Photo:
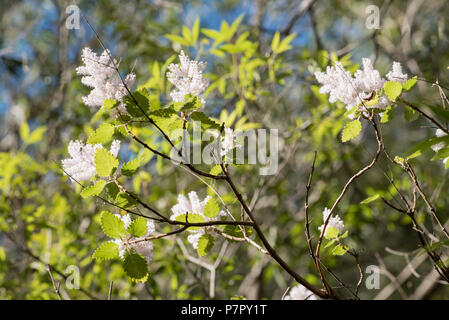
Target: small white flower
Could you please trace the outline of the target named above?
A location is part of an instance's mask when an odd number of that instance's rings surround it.
[[[105,50],[99,57],[89,48],[87,47],[82,50],[82,60],[84,64],[76,69],[77,74],[83,75],[81,82],[86,86],[93,88],[89,95],[82,98],[85,104],[92,107],[102,107],[103,103],[105,99],[113,99],[117,101],[122,101],[123,97],[128,93],[120,77],[117,73],[113,65],[118,63],[114,60],[114,64],[111,59],[109,50]],[[131,73],[124,77],[124,82],[128,88],[134,84],[135,80],[135,74]],[[118,108],[122,112],[126,112],[126,109],[122,103]]]
[[[393,62],[392,70],[388,73],[387,72],[386,78],[390,81],[394,81],[399,82],[402,84],[403,84],[407,81],[408,77],[407,74],[403,74],[402,71],[402,67],[400,63],[398,62]]]
[[[154,244],[148,240],[143,239],[154,233],[155,229],[154,222],[147,219],[147,230],[146,234],[142,237],[137,237],[129,236],[124,239],[117,239],[113,241],[118,245],[119,249],[119,254],[120,258],[124,258],[126,253],[133,249],[139,254],[145,257],[148,265],[153,257],[153,252]],[[124,224],[126,230],[132,222],[130,215],[128,214],[121,216],[117,214],[115,215],[121,219]]]
[[[180,64],[170,64],[168,67],[169,71],[167,74],[168,81],[172,83],[176,88],[169,94],[174,102],[184,102],[185,95],[189,94],[198,97],[204,106],[204,100],[202,95],[208,85],[208,80],[204,79],[202,73],[207,64],[205,62],[201,62],[190,60],[182,50],[179,56]]]
[[[221,154],[225,156],[225,162],[233,161],[231,160],[232,156],[230,153],[233,149],[241,147],[241,146],[237,140],[237,136],[233,130],[234,129],[228,128],[227,127],[224,129],[225,133],[221,146]]]
[[[301,285],[296,285],[298,286],[293,287],[289,292],[284,298],[283,300],[317,300],[317,296],[305,287]]]
[[[225,215],[225,212],[221,211],[216,217],[210,218],[204,215],[204,209],[206,204],[209,200],[211,196],[207,196],[203,201],[200,201],[197,192],[193,191],[188,194],[188,198],[183,195],[182,194],[178,195],[178,203],[171,208],[173,214],[171,215],[170,220],[176,220],[176,218],[187,213],[189,214],[195,214],[201,216],[204,222],[215,221],[219,217]],[[197,229],[187,229],[191,233],[188,237],[188,241],[196,250],[198,247],[198,242],[200,237],[206,233],[211,235],[215,234],[214,230],[210,227],[204,227]]]
[[[187,241],[191,244],[194,249],[198,249],[198,243],[201,236],[205,234],[204,230],[202,229],[199,230],[199,231],[188,236]]]
[[[431,147],[433,151],[437,152],[442,149],[445,145],[445,144],[443,141],[432,146]],[[442,137],[447,135],[443,130],[439,129],[437,129],[435,133],[436,137]],[[445,165],[449,159],[449,157],[447,157],[443,159],[444,166]]]
[[[344,229],[344,224],[343,222],[338,215],[335,215],[330,218],[326,228],[326,233],[329,227],[330,228],[334,228],[338,230],[340,234]],[[323,225],[322,225],[318,228],[321,233],[324,227],[324,224],[328,217],[330,213],[330,209],[326,208],[323,211]]]
[[[69,158],[62,160],[63,170],[69,175],[72,182],[90,181],[96,174],[95,155],[96,150],[104,147],[100,144],[85,144],[78,140],[75,141],[70,141],[68,147],[68,151],[71,158]],[[110,150],[111,154],[117,157],[120,147],[120,140],[113,140]]]
[[[371,59],[364,58],[362,61],[363,69],[357,70],[353,76],[346,70],[340,62],[336,62],[333,67],[328,66],[325,73],[316,71],[315,76],[318,82],[322,85],[320,89],[320,93],[329,93],[329,102],[333,103],[337,101],[343,102],[346,106],[347,110],[351,110],[357,105],[360,112],[366,112],[366,108],[386,109],[392,103],[385,94],[381,95],[377,104],[369,106],[366,106],[365,102],[374,98],[376,94],[378,95],[386,80],[381,77],[379,72],[374,68]],[[403,83],[407,80],[407,75],[402,74],[402,69],[400,63],[394,62],[392,71],[387,74],[388,80],[397,81]],[[348,116],[352,119],[355,115],[351,114]]]

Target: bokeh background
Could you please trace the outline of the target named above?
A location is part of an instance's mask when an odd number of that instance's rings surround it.
[[[89,20],[113,55],[120,58],[120,68],[124,73],[134,70],[138,83],[150,89],[158,103],[166,103],[170,88],[164,76],[167,59],[173,60],[180,49],[208,62],[207,72],[213,86],[207,96],[207,111],[210,116],[223,117],[222,110],[233,111],[239,100],[246,105],[241,115],[264,128],[278,128],[281,134],[280,169],[276,175],[264,177],[257,174],[257,168],[244,166],[235,169],[236,182],[252,206],[270,242],[289,263],[310,282],[319,285],[319,280],[309,256],[304,233],[304,197],[314,151],[318,153],[310,200],[313,232],[317,238],[323,207],[330,206],[349,177],[371,160],[377,147],[373,132],[367,127],[353,143],[340,143],[340,132],[346,120],[342,106],[329,105],[326,97],[318,94],[313,72],[326,66],[333,54],[356,69],[362,57],[370,57],[383,75],[388,71],[393,61],[401,62],[408,74],[419,76],[417,88],[406,97],[417,104],[445,106],[439,89],[433,82],[449,87],[449,2],[444,0],[376,1],[270,1],[266,0],[152,1],[20,1],[0,0],[0,299],[57,299],[46,265],[51,265],[55,281],[60,282],[62,297],[74,299],[106,298],[113,281],[112,299],[227,299],[237,296],[253,299],[280,299],[288,287],[296,285],[278,265],[248,244],[219,242],[203,260],[210,264],[219,259],[213,280],[209,271],[190,261],[182,249],[183,235],[155,242],[155,255],[147,282],[135,284],[128,279],[117,261],[97,262],[90,256],[104,237],[99,224],[99,212],[109,206],[98,200],[81,198],[77,187],[69,183],[60,168],[60,160],[66,157],[70,139],[86,139],[95,124],[92,120],[93,110],[82,103],[81,97],[88,92],[75,72],[82,48],[88,46],[100,53],[103,49],[83,19],[79,29],[66,29],[67,6],[75,3]],[[360,204],[367,197],[379,194],[393,201],[399,196],[385,175],[393,174],[398,188],[410,198],[410,182],[405,174],[393,166],[382,156],[377,165],[351,187],[338,210],[349,232],[347,244],[359,253],[363,269],[372,264],[381,267],[380,288],[370,290],[363,284],[359,296],[364,299],[444,299],[449,297],[449,287],[440,281],[423,251],[408,219],[378,201]],[[177,193],[195,190],[204,197],[207,193],[205,186],[183,170],[153,158],[130,184],[144,198],[167,213],[175,202]],[[381,126],[387,150],[393,155],[405,156],[416,144],[434,135],[435,127],[398,107],[392,120]],[[447,173],[441,160],[431,161],[433,155],[430,151],[412,161],[422,183],[445,222],[449,218]],[[201,29],[222,30],[224,20],[229,26],[240,17],[241,21],[235,33],[226,43],[232,43],[248,31],[244,52],[210,52],[214,39],[201,32],[197,41],[183,44],[169,39],[168,34],[183,36],[183,26],[191,27],[199,16]],[[325,254],[325,264],[351,288],[356,285],[359,275],[353,259],[347,255],[339,257]],[[275,57],[272,53],[272,40],[278,30],[282,39],[295,33],[289,49]],[[366,24],[368,4],[379,7],[380,29],[369,29]],[[70,289],[66,284],[72,265],[80,270],[80,290]],[[121,158],[128,159],[139,150],[127,141],[122,141]],[[216,185],[218,189],[240,215],[238,208],[225,186]],[[432,227],[424,203],[419,202],[420,220]],[[247,61],[261,59],[252,66]],[[186,246],[188,255],[197,256]],[[342,286],[335,280],[330,280],[338,288]]]

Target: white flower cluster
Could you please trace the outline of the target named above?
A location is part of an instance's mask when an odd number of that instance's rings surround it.
[[[344,224],[343,222],[338,215],[335,215],[330,218],[326,228],[326,231],[324,232],[328,232],[329,229],[327,228],[334,228],[338,230],[340,234],[344,229]],[[325,208],[322,213],[323,215],[323,225],[322,225],[318,228],[321,233],[324,227],[324,224],[328,217],[330,213],[330,209],[326,208]]]
[[[225,133],[223,139],[222,137],[221,146],[221,155],[225,157],[225,162],[233,161],[232,160],[232,156],[231,151],[236,148],[240,148],[241,146],[237,139],[237,136],[233,129],[226,127],[224,130]]]
[[[375,97],[383,86],[386,80],[381,77],[379,71],[374,68],[371,60],[367,58],[362,59],[363,69],[357,70],[353,76],[346,70],[340,62],[336,62],[334,66],[328,66],[325,72],[316,72],[315,76],[318,82],[322,85],[319,92],[323,94],[329,93],[329,101],[333,103],[339,100],[346,105],[347,110],[351,110],[357,106],[359,111],[364,112],[364,104],[369,100]],[[392,69],[385,77],[390,81],[395,81],[403,84],[407,80],[408,76],[402,73],[402,68],[399,62],[394,62]],[[385,109],[392,103],[385,94],[379,97],[378,104],[367,106],[367,108],[372,108]],[[354,116],[350,115],[351,119]]]
[[[296,285],[298,286],[293,287],[289,292],[284,298],[283,300],[317,300],[317,296],[305,287],[301,285]]]
[[[202,73],[207,64],[204,62],[193,61],[181,51],[179,56],[180,64],[170,64],[168,67],[169,71],[167,74],[167,79],[177,88],[169,94],[174,102],[184,102],[185,95],[189,94],[198,97],[204,106],[204,100],[201,96],[208,85],[208,80],[204,79]]]
[[[118,245],[119,249],[119,256],[123,259],[126,253],[132,249],[133,249],[139,254],[145,257],[148,265],[150,263],[153,256],[153,245],[152,241],[144,240],[146,236],[147,237],[154,233],[155,229],[154,221],[147,220],[147,230],[146,234],[142,237],[138,238],[130,236],[125,239],[117,239],[113,241]],[[121,219],[124,224],[126,230],[130,224],[131,224],[132,220],[129,214],[121,216],[116,213],[116,216]]]
[[[210,218],[204,215],[204,209],[206,204],[209,200],[211,196],[207,196],[203,201],[200,201],[197,192],[193,191],[188,194],[188,198],[183,195],[182,194],[178,195],[178,203],[171,208],[173,215],[169,218],[172,220],[176,220],[177,217],[186,213],[191,214],[195,214],[201,216],[205,222],[216,221],[217,217],[224,215],[224,212],[221,211],[218,216],[214,218]],[[198,242],[200,237],[205,234],[209,234],[214,235],[215,233],[212,228],[208,227],[202,227],[202,228],[191,230],[193,229],[187,229],[191,233],[188,237],[188,242],[196,249],[198,249]]]
[[[441,142],[436,144],[431,147],[433,151],[437,152],[442,149],[445,145],[444,142]],[[441,137],[446,136],[446,134],[443,130],[439,129],[437,129],[435,133],[435,134],[437,137]],[[447,162],[449,158],[449,157],[447,157],[443,159],[444,166]]]
[[[76,69],[77,74],[83,75],[81,82],[85,85],[93,88],[89,95],[82,98],[85,104],[92,107],[102,107],[103,103],[105,99],[112,99],[118,101],[122,101],[122,99],[127,93],[125,86],[124,86],[120,77],[114,67],[117,63],[114,59],[114,63],[111,60],[109,50],[106,50],[99,56],[93,52],[90,48],[87,47],[82,50],[82,60],[84,64]],[[130,73],[123,79],[129,89],[134,83],[136,78],[134,73]],[[118,107],[121,112],[127,112],[123,104]]]
[[[62,160],[63,170],[69,175],[72,182],[89,181],[96,175],[95,156],[96,149],[104,148],[101,144],[85,144],[78,140],[75,141],[70,141],[68,147],[68,151],[71,157],[66,159]],[[114,140],[111,145],[110,152],[116,158],[120,149],[120,140]]]

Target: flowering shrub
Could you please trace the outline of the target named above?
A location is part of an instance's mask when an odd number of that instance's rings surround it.
[[[410,64],[401,54],[373,55],[369,59],[353,57],[342,49],[337,52],[327,52],[317,39],[316,51],[301,45],[301,37],[288,30],[254,32],[241,16],[231,23],[223,22],[218,29],[200,28],[199,17],[191,26],[173,27],[164,37],[162,50],[154,50],[149,58],[139,51],[103,42],[100,35],[88,24],[99,42],[77,52],[79,63],[70,84],[77,92],[64,102],[64,121],[36,127],[33,121],[24,121],[18,129],[20,148],[15,152],[0,153],[0,209],[7,213],[0,220],[0,226],[9,240],[36,263],[31,268],[45,267],[58,294],[53,276],[68,278],[66,270],[56,267],[60,255],[81,269],[82,281],[77,297],[105,295],[99,288],[109,281],[111,294],[135,298],[144,292],[154,298],[170,297],[179,299],[229,297],[235,294],[234,299],[258,297],[262,294],[286,300],[349,299],[386,295],[387,290],[376,293],[370,292],[368,266],[377,265],[387,274],[385,263],[378,253],[387,247],[387,252],[405,258],[408,266],[412,257],[426,254],[428,264],[441,282],[448,282],[446,203],[444,198],[445,178],[442,172],[449,167],[449,138],[446,88],[437,81],[425,79],[416,64]],[[42,142],[47,132],[60,132],[64,146],[44,161],[34,156],[47,147]],[[420,96],[438,89],[437,106]],[[36,289],[36,297],[48,298],[50,294],[42,289]],[[56,245],[52,233],[65,238]],[[43,246],[47,255],[35,255]],[[0,246],[0,271],[4,259]],[[25,242],[16,234],[23,230]]]
[[[318,229],[320,233],[314,250],[308,219],[308,199],[306,194],[306,237],[312,259],[320,276],[324,290],[311,284],[288,266],[266,239],[245,199],[232,179],[230,169],[233,165],[233,150],[245,147],[238,140],[236,133],[225,122],[221,123],[206,115],[211,103],[206,105],[209,81],[203,74],[207,66],[205,62],[190,59],[181,49],[179,56],[180,64],[168,63],[166,78],[173,86],[167,106],[152,102],[148,88],[142,86],[133,92],[132,87],[136,77],[132,72],[123,78],[120,74],[117,62],[106,47],[100,57],[89,48],[84,48],[82,54],[83,66],[77,67],[77,73],[83,75],[82,84],[94,88],[82,102],[91,107],[99,107],[107,119],[90,135],[86,144],[80,141],[70,141],[68,150],[71,157],[62,161],[64,173],[75,183],[86,181],[80,194],[85,198],[96,195],[122,212],[116,215],[104,210],[101,217],[101,225],[105,234],[115,240],[102,243],[92,256],[98,260],[121,259],[127,275],[135,281],[146,281],[153,254],[154,240],[187,232],[187,240],[200,257],[205,256],[213,247],[218,236],[226,240],[247,242],[272,258],[300,284],[292,289],[285,299],[339,298],[338,294],[330,287],[323,273],[320,257],[321,246],[325,240],[333,255],[339,256],[349,253],[354,259],[360,271],[358,254],[342,242],[348,235],[343,220],[334,212],[352,182],[375,165],[384,147],[377,118],[386,123],[399,100],[420,113],[418,108],[403,100],[403,96],[417,84],[417,78],[403,74],[401,63],[393,62],[393,66],[384,80],[369,58],[362,59],[362,68],[350,73],[339,60],[327,66],[325,72],[317,71],[313,74],[320,85],[319,94],[329,94],[329,103],[342,102],[347,110],[345,114],[352,120],[343,127],[341,140],[346,142],[357,137],[362,130],[361,119],[365,119],[374,129],[379,148],[372,161],[350,178],[331,208],[322,210],[323,223]],[[141,156],[122,164],[119,158],[120,140],[112,140],[114,136],[134,140],[140,147],[161,159],[174,161],[173,155],[178,157],[174,164],[183,166],[197,176],[217,181],[224,180],[232,191],[236,201],[241,205],[242,215],[238,220],[229,210],[218,193],[201,201],[196,191],[188,191],[188,197],[180,194],[169,216],[145,201],[127,187],[126,178],[132,176],[141,169],[151,156]],[[208,172],[191,163],[187,150],[199,141],[190,140],[186,135],[195,126],[199,126],[203,133],[215,129],[212,135],[219,147],[209,149],[215,164]],[[134,125],[135,121],[153,127],[163,142],[149,144],[137,135],[140,127]],[[277,32],[272,43],[272,50],[278,54],[287,49],[292,37],[281,40]],[[406,159],[396,157],[392,162],[402,167],[418,186],[413,172]],[[448,276],[448,270],[430,249],[429,253],[444,278]],[[179,227],[175,230],[164,232],[156,232],[155,222]],[[238,49],[237,45],[246,42],[244,33],[236,42],[234,49],[228,48],[230,53]],[[444,142],[430,147],[438,154],[444,147]],[[442,125],[435,134],[442,138],[447,132]],[[145,208],[150,215],[133,210],[139,206]],[[361,272],[355,295],[356,297],[364,276]],[[248,235],[253,229],[261,244]],[[368,203],[378,198],[374,196],[364,202]],[[406,211],[413,220],[413,211]],[[241,109],[233,117],[243,114]],[[110,143],[110,151],[103,147]],[[421,113],[435,123],[439,122]],[[433,217],[440,223],[435,212]],[[137,217],[134,221],[130,215]]]

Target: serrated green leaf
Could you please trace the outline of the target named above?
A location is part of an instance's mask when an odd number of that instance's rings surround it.
[[[332,253],[334,255],[340,256],[343,255],[347,252],[348,248],[347,246],[337,245],[333,248]]]
[[[115,201],[115,205],[116,205],[122,208],[129,209],[134,207],[137,206],[138,202],[136,200],[126,193],[122,192],[120,192],[116,197]]]
[[[402,92],[402,87],[401,83],[393,81],[386,81],[383,87],[385,92],[385,93],[390,101],[395,101],[399,96]]]
[[[201,236],[198,241],[198,246],[197,251],[200,257],[202,257],[206,255],[214,245],[215,241],[215,238],[208,234],[205,234]]]
[[[102,177],[108,177],[112,175],[110,174],[113,174],[117,168],[119,163],[117,159],[107,150],[102,148],[100,148],[96,150],[95,157],[95,163],[97,174]]]
[[[190,97],[180,110],[180,111],[188,113],[198,109],[201,108],[201,101],[195,96],[191,97]]]
[[[122,238],[122,237],[126,236],[126,232],[124,224],[122,220],[118,217],[108,211],[103,211],[101,214],[101,226],[104,233],[111,238],[118,239]]]
[[[96,196],[100,194],[103,190],[107,183],[105,180],[98,180],[93,185],[86,187],[82,190],[80,194],[83,198],[87,198],[92,196]]]
[[[90,144],[103,144],[108,142],[111,140],[115,130],[114,126],[108,123],[103,123],[100,127],[95,130],[89,137],[87,142]]]
[[[220,209],[216,201],[211,197],[206,204],[204,208],[204,215],[207,217],[211,218],[215,217],[219,214],[220,210]]]
[[[358,120],[354,120],[345,125],[345,126],[342,133],[342,142],[345,142],[350,140],[353,139],[358,136],[361,131],[362,125],[361,127],[361,122]]]
[[[325,236],[326,239],[332,239],[337,237],[339,233],[339,231],[338,229],[333,227],[327,226]]]
[[[409,91],[416,85],[417,81],[417,76],[414,77],[406,81],[403,85],[403,90],[405,91]]]
[[[120,191],[118,187],[115,182],[111,182],[106,185],[106,189],[108,194],[111,198],[115,199],[117,195]]]
[[[111,241],[109,241],[101,244],[95,251],[92,257],[95,259],[100,260],[104,260],[115,259],[119,257],[119,248],[117,244]]]
[[[196,121],[201,122],[201,126],[203,129],[207,129],[211,128],[216,129],[220,129],[220,125],[215,121],[206,116],[204,113],[200,112],[193,112],[190,116],[190,118],[194,121]]]
[[[394,108],[392,106],[388,106],[385,111],[382,114],[380,123],[386,123],[391,120],[393,119],[394,113]]]
[[[112,110],[113,109],[119,105],[119,102],[115,100],[109,99],[105,99],[103,103],[103,107],[104,111]]]
[[[142,237],[147,233],[147,221],[144,217],[139,217],[134,220],[130,224],[127,229],[128,233],[137,238]]]
[[[147,279],[148,273],[148,268],[147,263],[145,259],[142,255],[135,253],[127,253],[124,259],[123,266],[126,273],[132,280],[139,282],[143,282]]]
[[[143,160],[139,158],[137,159],[131,160],[124,164],[121,169],[121,173],[124,175],[128,176],[132,176],[139,168],[142,161]]]
[[[367,204],[372,202],[380,198],[380,195],[378,194],[374,194],[376,195],[371,196],[360,202],[360,204]]]

